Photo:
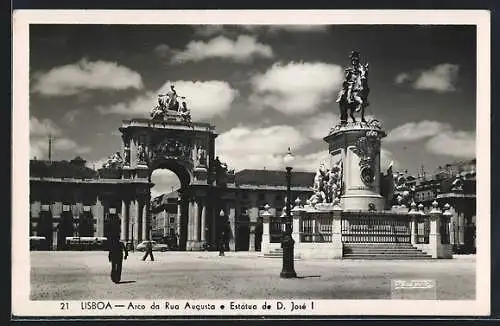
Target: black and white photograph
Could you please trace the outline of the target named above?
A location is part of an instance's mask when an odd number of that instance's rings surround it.
[[[206,12],[198,16],[175,10],[104,12],[94,11],[14,12],[14,131],[13,186],[13,314],[32,316],[73,316],[294,315],[396,315],[489,314],[489,123],[489,14],[472,10],[459,13],[382,11],[378,14],[348,11]]]

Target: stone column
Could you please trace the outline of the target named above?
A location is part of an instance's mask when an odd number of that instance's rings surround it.
[[[195,242],[194,246],[198,247],[199,246],[200,236],[200,215],[198,198],[195,198],[193,204],[193,239]]]
[[[101,237],[105,236],[104,235],[104,207],[99,196],[97,196],[96,201],[96,203],[92,206],[91,211],[92,209],[92,214],[96,219],[97,221],[96,226],[96,236]]]
[[[176,228],[176,232],[180,237],[181,231],[181,218],[182,214],[181,205],[181,198],[180,196],[177,205],[177,209]],[[164,222],[164,230],[165,228],[166,222]],[[164,220],[165,221],[166,217]],[[164,232],[165,234],[165,231]]]
[[[141,214],[141,228],[142,226],[141,236],[139,240],[141,241],[148,240],[149,238],[149,231],[148,226],[149,224],[147,212],[147,205],[146,201],[142,201]]]
[[[231,235],[229,239],[229,247],[230,251],[235,251],[236,236],[235,223],[235,217],[236,213],[235,211],[235,207],[230,207],[229,210],[229,218],[231,233]]]
[[[121,241],[125,241],[128,239],[127,232],[127,202],[124,200],[122,200],[121,213],[120,218],[121,226],[120,235],[120,239]]]
[[[255,230],[256,228],[254,224],[250,222],[251,223],[249,226],[249,251],[256,251],[255,244]]]
[[[202,204],[201,217],[201,242],[203,243],[207,241],[207,234],[206,207],[206,203],[205,200]]]
[[[135,199],[134,202],[134,209],[133,214],[134,228],[133,233],[134,231],[134,239],[135,243],[138,243],[139,239],[140,229],[139,219],[140,211],[140,204],[139,200]]]
[[[332,255],[331,253],[332,258],[342,258],[343,256],[342,230],[341,221],[342,216],[342,212],[341,208],[337,206],[334,209],[332,213]]]
[[[465,220],[464,213],[456,209],[454,210],[456,211],[458,218],[458,240],[460,245],[464,245],[465,241],[465,236],[464,238],[465,230]]]
[[[194,236],[193,235],[193,231],[194,207],[192,199],[190,197],[189,201],[188,208],[187,225],[187,240],[186,249],[188,250],[192,250],[193,240]]]

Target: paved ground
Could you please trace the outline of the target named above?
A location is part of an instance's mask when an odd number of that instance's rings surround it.
[[[225,299],[229,298],[268,299],[290,299],[294,298],[329,299],[391,299],[391,279],[430,279],[436,282],[436,299],[446,300],[461,299],[475,299],[475,256],[464,259],[417,261],[298,260],[294,263],[299,279],[281,279],[279,275],[281,268],[281,259],[259,257],[257,253],[229,253],[224,257],[218,257],[216,252],[175,252],[155,253],[155,261],[142,261],[140,252],[131,253],[124,265],[121,284],[112,283],[109,276],[110,268],[107,258],[107,252],[31,252],[31,300],[131,299]]]

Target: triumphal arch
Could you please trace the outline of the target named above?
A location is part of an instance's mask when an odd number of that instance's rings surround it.
[[[159,95],[158,104],[151,113],[151,119],[140,119],[124,120],[120,128],[122,143],[121,151],[114,154],[109,160],[106,166],[110,171],[119,170],[121,175],[122,189],[121,213],[118,219],[120,239],[126,242],[133,238],[136,243],[150,238],[150,210],[151,200],[150,189],[153,185],[151,181],[151,174],[158,169],[167,169],[175,173],[180,181],[178,212],[179,219],[177,232],[180,250],[200,250],[204,242],[212,243],[216,241],[219,227],[217,218],[220,204],[216,178],[223,165],[214,154],[216,133],[214,126],[207,123],[193,122],[184,98],[178,97],[172,85],[170,93]]]

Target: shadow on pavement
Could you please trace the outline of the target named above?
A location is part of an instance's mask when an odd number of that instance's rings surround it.
[[[118,284],[125,284],[129,283],[133,283],[137,282],[132,280],[130,281],[122,281],[116,283]]]
[[[310,275],[306,276],[297,276],[296,278],[300,279],[311,278],[318,278],[322,276],[320,275]]]

